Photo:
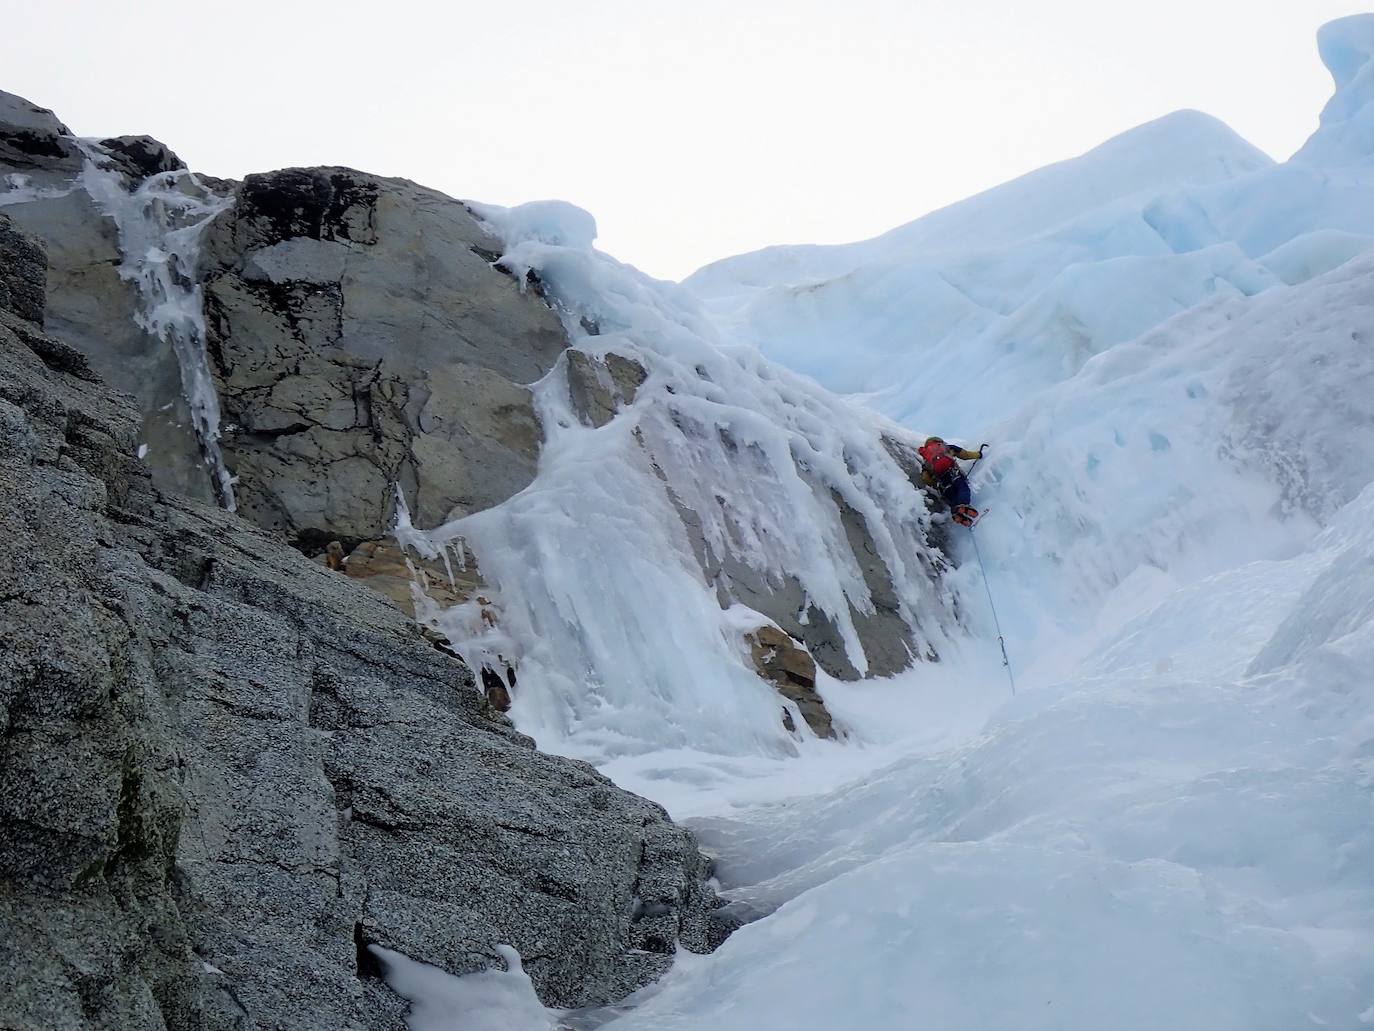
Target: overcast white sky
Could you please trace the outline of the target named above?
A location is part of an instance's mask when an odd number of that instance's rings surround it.
[[[290,165],[339,164],[412,179],[460,196],[507,205],[551,196],[573,201],[597,215],[603,249],[656,275],[676,279],[709,260],[775,243],[838,242],[867,237],[1048,162],[1074,155],[1131,126],[1184,106],[1209,111],[1275,157],[1287,157],[1312,131],[1332,85],[1316,54],[1315,31],[1322,22],[1374,5],[1343,0],[714,0],[514,0],[482,2],[232,0],[228,3],[0,0],[0,87],[52,108],[80,135],[147,132],[167,142],[195,169],[228,177]]]

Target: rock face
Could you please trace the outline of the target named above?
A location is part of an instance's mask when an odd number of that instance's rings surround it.
[[[396,543],[385,541],[367,541],[335,560],[330,553],[335,541],[315,560],[366,584],[388,598],[407,615],[415,616],[414,592],[417,588],[440,608],[447,608],[478,595],[485,587],[472,564],[465,569],[453,569],[453,577],[438,561],[425,561],[414,555],[405,553]]]
[[[620,409],[634,402],[638,389],[646,379],[647,371],[637,361],[610,352],[601,360],[581,351],[569,350],[567,374],[570,401],[574,410],[586,424],[599,428],[609,423]]]
[[[71,141],[71,132],[51,110],[40,107],[18,96],[0,91],[0,162],[35,169],[47,168],[54,159],[74,159],[78,153]]]
[[[462,203],[405,181],[379,178],[340,167],[250,175],[237,192],[235,206],[212,225],[205,243],[205,291],[210,353],[220,386],[227,459],[240,478],[239,511],[260,525],[306,545],[323,533],[347,543],[383,537],[391,529],[396,482],[404,489],[417,524],[428,526],[500,503],[532,480],[541,436],[527,385],[544,376],[567,344],[559,318],[537,295],[491,265],[490,240]]]
[[[763,626],[746,635],[752,661],[760,676],[772,682],[783,697],[795,703],[804,720],[818,737],[833,738],[835,734],[831,717],[815,688],[816,664],[809,654],[788,635],[772,626]],[[784,722],[788,730],[795,730],[790,712],[784,711]]]
[[[793,640],[803,642],[812,657],[831,675],[844,680],[857,680],[860,674],[848,657],[839,629],[825,613],[809,603],[806,593],[795,577],[772,582],[756,570],[730,556],[719,557],[708,547],[698,515],[678,500],[677,508],[695,555],[709,583],[714,584],[722,609],[739,602],[773,620]],[[888,676],[909,668],[914,658],[909,647],[912,632],[901,612],[896,590],[862,517],[836,494],[831,494],[871,596],[875,611],[864,614],[851,606],[850,614],[869,665],[869,676]],[[585,424],[596,427],[607,425],[622,408],[632,404],[648,373],[637,361],[612,352],[599,359],[574,348],[568,352],[567,378],[570,406]],[[918,558],[927,564],[932,577],[940,575],[929,555]],[[816,712],[824,712],[824,705],[814,691],[810,695]],[[894,455],[910,476],[908,463],[894,451]],[[828,714],[824,717],[825,737],[830,734]],[[652,449],[641,437],[640,442],[653,457]],[[814,730],[822,724],[807,717]],[[659,471],[672,493],[673,484]],[[777,684],[771,673],[763,677]]]
[[[50,259],[44,328],[51,335],[83,352],[107,381],[136,399],[142,419],[141,437],[155,457],[152,467],[159,485],[207,501],[213,498],[183,397],[180,368],[170,347],[140,325],[141,302],[136,285],[119,274],[124,258],[117,224],[80,183],[87,158],[68,129],[50,112],[8,93],[0,93],[0,209],[25,231],[42,241]],[[124,137],[103,141],[113,147],[107,164],[129,190],[152,171],[184,166],[165,147],[146,137]]]
[[[44,313],[46,293],[46,256],[38,244],[19,230],[7,216],[0,214],[0,309],[10,312],[21,320],[33,323],[41,323]]]
[[[185,163],[163,143],[146,135],[112,137],[100,141],[101,145],[128,178],[136,182],[161,173],[187,169]]]
[[[139,412],[104,386],[78,351],[39,330],[11,284],[30,275],[32,248],[10,243],[0,253],[0,281],[11,285],[0,319],[0,517],[8,536],[0,568],[0,1027],[60,1029],[401,1028],[402,1003],[379,981],[365,946],[372,941],[459,973],[492,965],[494,943],[515,945],[546,1004],[572,1006],[614,999],[664,970],[676,943],[702,949],[722,934],[694,840],[652,804],[621,791],[586,765],[539,754],[486,704],[467,667],[432,645],[382,597],[298,554],[232,515],[157,490],[138,459]]]

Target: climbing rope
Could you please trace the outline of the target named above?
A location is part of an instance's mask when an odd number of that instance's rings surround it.
[[[970,526],[969,531],[989,601],[989,605],[994,621],[1003,660],[1003,664],[1007,671],[1012,694],[1016,694],[1015,682],[999,620],[997,615],[989,582],[973,530]]]

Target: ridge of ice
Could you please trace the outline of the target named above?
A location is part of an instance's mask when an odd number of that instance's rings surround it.
[[[1015,392],[1027,397],[1073,375],[1092,356],[1135,337],[1206,300],[1250,295],[1318,276],[1374,245],[1374,67],[1374,15],[1358,15],[1323,26],[1318,40],[1337,87],[1313,139],[1288,162],[1276,165],[1215,120],[1195,112],[1178,112],[1118,136],[1082,156],[1036,171],[862,243],[833,247],[780,247],[715,262],[683,281],[725,332],[759,347],[764,354],[842,393],[855,394],[901,424],[941,427],[953,434],[981,432]]]
[[[710,263],[687,278],[683,285],[706,297],[737,285],[755,288],[827,280],[869,263],[912,252],[968,251],[1006,246],[1045,233],[1103,207],[1131,198],[1224,182],[1273,165],[1272,160],[1216,118],[1197,111],[1183,110],[1155,119],[1112,138],[1081,155],[1048,165],[863,242],[841,245],[776,246]]]
[[[1295,156],[1293,160],[1331,167],[1374,164],[1374,14],[1357,14],[1325,24],[1318,32],[1318,50],[1334,81],[1336,91],[1321,113],[1319,128]]]

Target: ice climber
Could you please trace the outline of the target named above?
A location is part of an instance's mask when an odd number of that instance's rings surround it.
[[[978,511],[971,506],[971,490],[967,479],[955,460],[978,460],[987,447],[984,443],[977,452],[947,443],[939,436],[930,436],[918,451],[923,466],[922,479],[925,484],[936,489],[949,506],[954,521],[964,526],[972,526],[978,517]]]

